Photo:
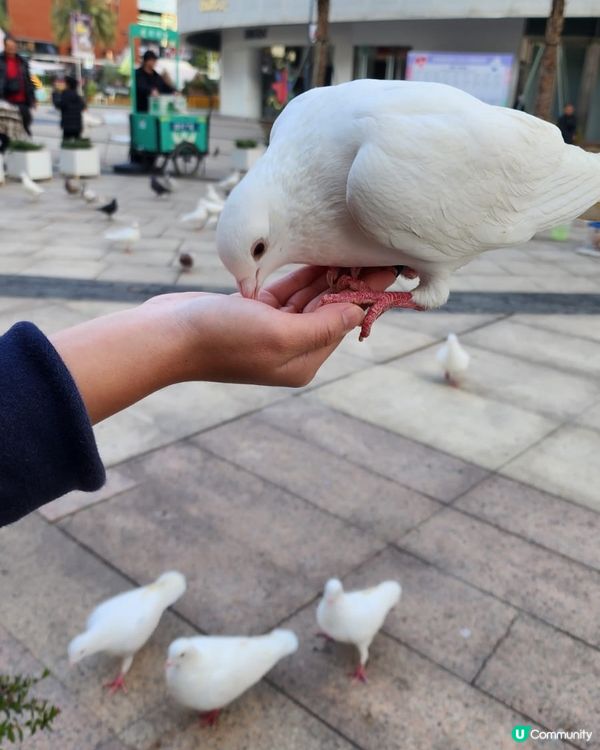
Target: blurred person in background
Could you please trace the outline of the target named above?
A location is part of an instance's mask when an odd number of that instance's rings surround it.
[[[577,119],[573,105],[569,103],[564,108],[563,113],[559,118],[557,123],[563,137],[564,142],[568,144],[573,144],[575,135],[577,128]]]

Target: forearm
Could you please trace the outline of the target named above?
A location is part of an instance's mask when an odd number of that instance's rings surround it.
[[[144,305],[86,322],[53,335],[50,339],[69,370],[78,388],[92,423],[96,423],[127,407],[155,391],[180,380],[182,374],[179,364],[183,358],[179,335],[170,317],[152,305]]]

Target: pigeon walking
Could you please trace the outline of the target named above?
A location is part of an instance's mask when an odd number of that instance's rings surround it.
[[[122,593],[100,604],[91,614],[87,622],[86,630],[71,641],[68,648],[69,661],[72,665],[93,654],[102,652],[121,657],[123,662],[116,678],[105,686],[113,693],[119,690],[127,692],[124,679],[131,666],[135,655],[149,639],[155,630],[164,611],[182,596],[186,588],[186,578],[179,572],[171,571],[163,574],[151,584]]]
[[[134,222],[131,226],[122,227],[111,229],[105,232],[104,237],[108,241],[116,244],[122,246],[124,251],[128,253],[132,251],[133,246],[140,240],[140,231],[138,222]]]
[[[323,635],[332,640],[355,645],[358,649],[360,657],[359,664],[351,677],[366,683],[365,666],[368,660],[370,645],[391,609],[399,602],[401,594],[401,585],[395,581],[387,581],[368,589],[349,592],[344,591],[342,583],[337,579],[330,579],[325,586],[323,597],[318,606],[316,614],[317,621]]]
[[[460,343],[456,334],[450,333],[445,344],[438,350],[436,356],[438,361],[443,368],[446,381],[451,385],[455,387],[459,386],[469,366],[470,356],[469,354]]]
[[[112,218],[118,209],[118,203],[116,197],[108,203],[94,210],[102,212],[109,218]]]
[[[64,182],[64,186],[66,191],[69,195],[79,195],[82,189],[81,185],[77,179],[70,177],[66,177]]]
[[[369,307],[360,335],[365,339],[375,318],[391,307],[431,309],[447,302],[451,274],[484,251],[524,243],[537,232],[573,220],[600,200],[600,156],[564,143],[556,126],[520,111],[486,104],[462,91],[444,84],[403,81],[358,80],[334,86],[315,88],[291,100],[274,124],[268,149],[230,194],[218,224],[217,244],[220,257],[237,282],[244,296],[254,298],[271,273],[287,263],[305,263],[356,270],[339,278],[333,292],[321,302],[350,302]],[[364,267],[403,267],[419,281],[411,292],[380,292],[369,289],[356,275]]]
[[[151,188],[155,194],[159,197],[163,195],[171,192],[171,189],[162,182],[159,178],[154,175],[151,176],[150,184]]]
[[[81,189],[81,196],[85,201],[87,203],[93,203],[98,199],[97,195],[94,190],[91,189],[87,184],[83,181]]]
[[[217,720],[221,709],[229,704],[260,680],[279,660],[297,650],[298,642],[296,635],[290,630],[277,629],[265,635],[250,637],[216,636],[203,636],[176,639],[170,646],[165,667],[168,690],[175,700],[185,707],[199,711],[204,725],[213,725]]]
[[[227,194],[232,191],[235,186],[240,182],[241,178],[241,171],[235,170],[217,183],[218,188],[225,192]]]
[[[27,193],[33,198],[37,199],[45,192],[43,188],[30,179],[28,175],[23,171],[20,176],[22,186]]]
[[[182,252],[179,256],[179,263],[181,267],[184,272],[188,272],[192,269],[194,264],[194,260],[192,255],[186,252]]]

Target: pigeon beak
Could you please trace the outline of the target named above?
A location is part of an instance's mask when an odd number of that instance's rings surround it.
[[[174,662],[172,660],[168,659],[165,662],[165,669],[168,669],[174,666]]]
[[[239,290],[243,297],[251,299],[256,299],[258,290],[256,278],[248,277],[238,282],[238,286]]]

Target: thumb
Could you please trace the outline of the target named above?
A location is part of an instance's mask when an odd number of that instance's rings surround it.
[[[345,303],[331,303],[318,308],[313,312],[299,314],[292,316],[296,324],[296,344],[299,352],[304,352],[318,350],[338,343],[348,333],[361,324],[366,313],[357,305]]]

